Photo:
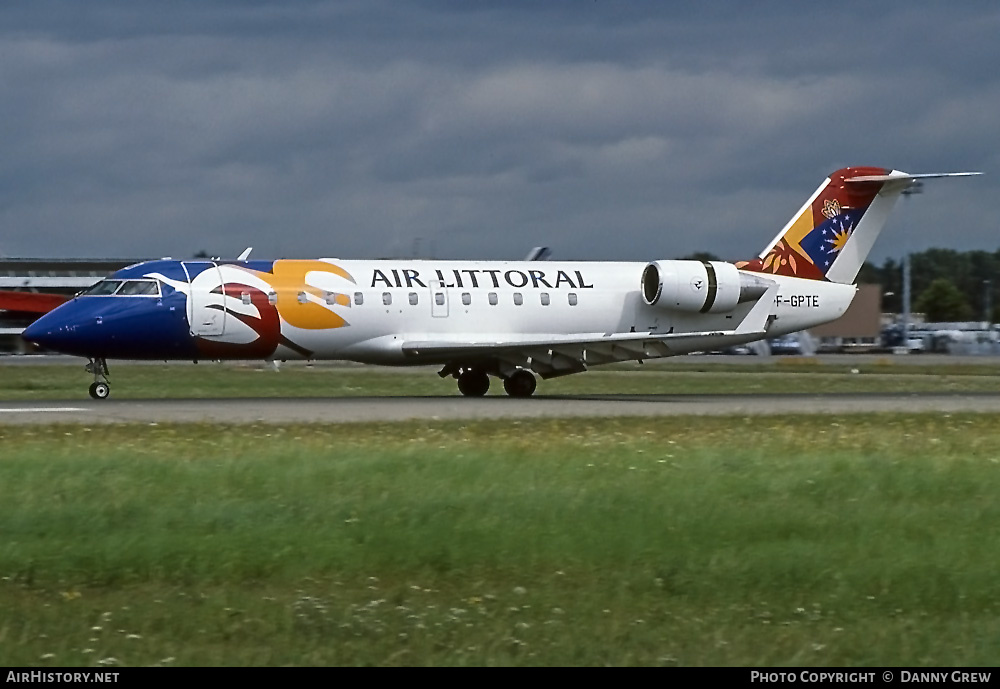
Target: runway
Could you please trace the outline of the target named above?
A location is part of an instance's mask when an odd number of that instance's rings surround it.
[[[205,422],[236,424],[265,423],[337,423],[456,420],[504,420],[534,418],[643,417],[698,415],[770,416],[775,415],[872,413],[889,412],[1000,413],[1000,393],[929,394],[904,394],[692,395],[598,395],[573,397],[541,396],[528,399],[513,399],[499,396],[473,399],[456,397],[261,398],[257,399],[81,400],[33,402],[0,402],[0,425],[64,423],[94,424],[135,423],[182,423]]]

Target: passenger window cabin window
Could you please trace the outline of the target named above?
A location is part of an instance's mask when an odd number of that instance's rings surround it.
[[[550,305],[550,297],[548,293],[544,292],[540,294],[541,302],[542,306],[546,306]]]
[[[445,297],[444,293],[435,293],[435,303],[440,306],[443,306],[445,303]]]
[[[513,301],[515,305],[519,306],[523,304],[523,297],[521,293],[515,292],[513,295]]]
[[[277,301],[277,296],[276,292],[272,291],[267,294],[268,302],[271,305],[276,305]]]
[[[363,293],[357,291],[354,295],[354,304],[359,306],[363,304],[364,300]]]
[[[383,292],[382,298],[383,304],[387,306],[392,304],[392,295],[388,292]]]
[[[299,304],[308,304],[308,297],[305,291],[300,291],[297,296],[297,300]]]
[[[418,296],[416,292],[413,292],[409,293],[409,304],[412,305],[417,305],[418,303]]]
[[[461,297],[463,305],[468,306],[471,304],[471,294],[467,292],[464,292]]]
[[[577,294],[572,292],[568,294],[568,302],[570,306],[576,306],[578,302]]]
[[[496,292],[490,292],[488,296],[488,300],[490,305],[496,306],[498,303],[498,297]]]
[[[242,292],[241,295],[241,300],[244,305],[250,305],[251,303],[251,296],[250,294],[246,292]]]

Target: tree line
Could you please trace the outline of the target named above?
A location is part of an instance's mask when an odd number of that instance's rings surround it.
[[[1000,250],[993,252],[978,250],[962,252],[950,249],[934,248],[910,254],[911,311],[924,314],[929,322],[981,320],[1000,322]],[[858,282],[880,284],[883,294],[883,312],[902,312],[903,290],[903,259],[887,258],[880,267],[865,263],[859,276]]]

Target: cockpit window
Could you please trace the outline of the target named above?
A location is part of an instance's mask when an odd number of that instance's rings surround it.
[[[127,280],[116,293],[117,295],[136,296],[159,296],[159,291],[158,282],[155,280]]]
[[[159,296],[159,282],[153,279],[141,279],[137,280],[103,280],[85,291],[81,292],[81,296]]]
[[[99,296],[112,295],[121,285],[121,280],[104,280],[81,292],[81,296]]]

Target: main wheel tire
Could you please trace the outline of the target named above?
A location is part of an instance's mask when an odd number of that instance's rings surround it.
[[[534,392],[536,388],[536,380],[533,374],[526,370],[521,369],[517,371],[512,375],[504,380],[504,388],[506,392],[510,397],[525,398],[531,396]]]
[[[458,378],[458,388],[462,395],[472,397],[481,397],[485,395],[489,389],[490,383],[489,377],[487,373],[481,370],[473,369],[469,369],[462,372]]]
[[[89,388],[89,394],[94,399],[102,400],[108,398],[110,394],[110,387],[107,383],[101,382],[93,382]]]

